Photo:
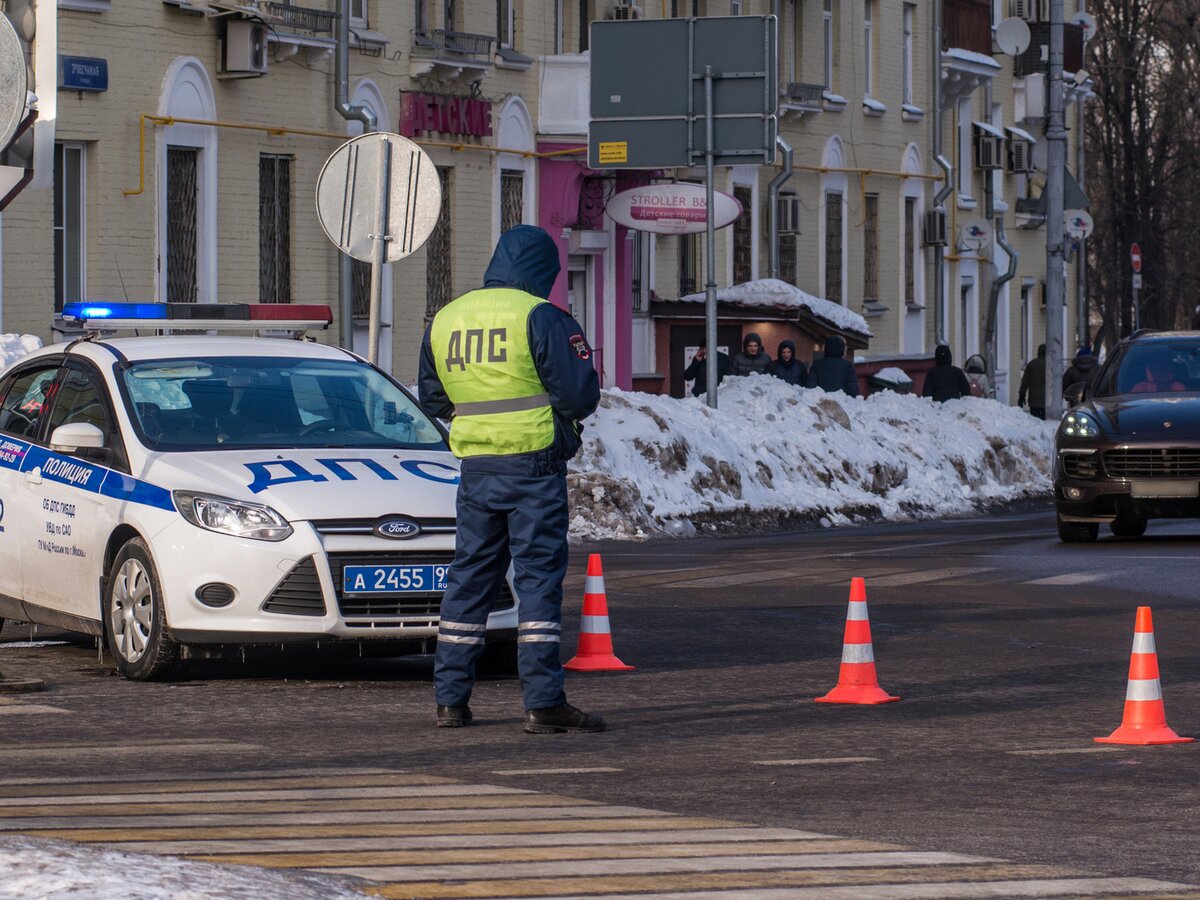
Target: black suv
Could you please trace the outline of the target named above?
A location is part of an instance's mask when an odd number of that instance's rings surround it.
[[[1067,398],[1078,403],[1063,419],[1056,436],[1055,494],[1059,537],[1064,542],[1094,542],[1101,523],[1108,523],[1115,536],[1141,537],[1150,518],[1200,517],[1200,332],[1141,332],[1120,343],[1085,385],[1077,385]]]

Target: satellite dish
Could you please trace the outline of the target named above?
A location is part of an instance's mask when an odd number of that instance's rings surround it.
[[[1089,80],[1090,76],[1086,70],[1081,69],[1072,76],[1076,84],[1080,86],[1084,85]]]
[[[1086,12],[1078,12],[1069,19],[1069,23],[1081,27],[1083,34],[1083,39],[1085,42],[1096,33],[1097,22],[1094,16]]]
[[[1001,51],[1010,56],[1018,56],[1027,50],[1031,41],[1031,33],[1028,25],[1022,18],[1013,17],[1002,20],[995,29],[995,40]]]
[[[27,75],[25,57],[18,37],[7,16],[0,15],[0,151],[8,147],[18,127],[26,116],[27,94]]]
[[[1064,229],[1069,236],[1076,239],[1085,239],[1091,235],[1094,229],[1094,222],[1088,211],[1081,209],[1069,209],[1064,211]]]
[[[971,218],[962,224],[959,230],[959,243],[963,249],[973,252],[981,252],[990,242],[992,234],[992,228],[985,218]]]

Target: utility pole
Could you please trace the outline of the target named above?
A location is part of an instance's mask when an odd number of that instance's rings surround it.
[[[1065,294],[1064,221],[1064,173],[1067,137],[1064,120],[1063,71],[1064,0],[1050,0],[1049,97],[1049,111],[1046,133],[1048,155],[1047,206],[1046,308],[1045,315],[1046,339],[1045,375],[1047,420],[1056,421],[1062,417],[1063,405],[1060,383],[1062,374],[1064,328],[1063,317]]]

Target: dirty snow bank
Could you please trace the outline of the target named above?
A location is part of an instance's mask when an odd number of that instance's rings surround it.
[[[12,363],[31,352],[44,346],[40,338],[32,335],[0,334],[0,371]]]
[[[1040,495],[1051,489],[1050,466],[1054,426],[997,401],[969,398],[938,405],[924,398],[885,391],[864,399],[815,389],[797,389],[771,377],[728,378],[720,387],[719,410],[712,412],[699,400],[605,390],[600,409],[586,424],[583,449],[570,466],[573,539],[637,538],[664,534],[691,536],[697,528],[725,522],[751,528],[805,523],[848,524],[855,520],[899,520],[960,514],[991,504]]]
[[[103,850],[92,846],[23,838],[0,838],[0,898],[87,898],[91,900],[282,900],[347,900],[366,897],[337,879],[249,867],[216,865],[163,856]]]

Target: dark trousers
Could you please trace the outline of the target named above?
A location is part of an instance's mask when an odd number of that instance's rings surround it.
[[[1032,415],[1043,420],[1046,418],[1046,411],[1044,407],[1033,407],[1031,406],[1029,410]]]
[[[483,651],[487,618],[511,561],[518,604],[518,665],[525,709],[539,709],[565,704],[564,673],[559,659],[563,578],[567,568],[568,497],[564,473],[532,476],[472,472],[464,466],[457,498],[457,547],[442,603],[434,676],[437,704],[455,707],[467,705],[474,683],[476,661]]]

